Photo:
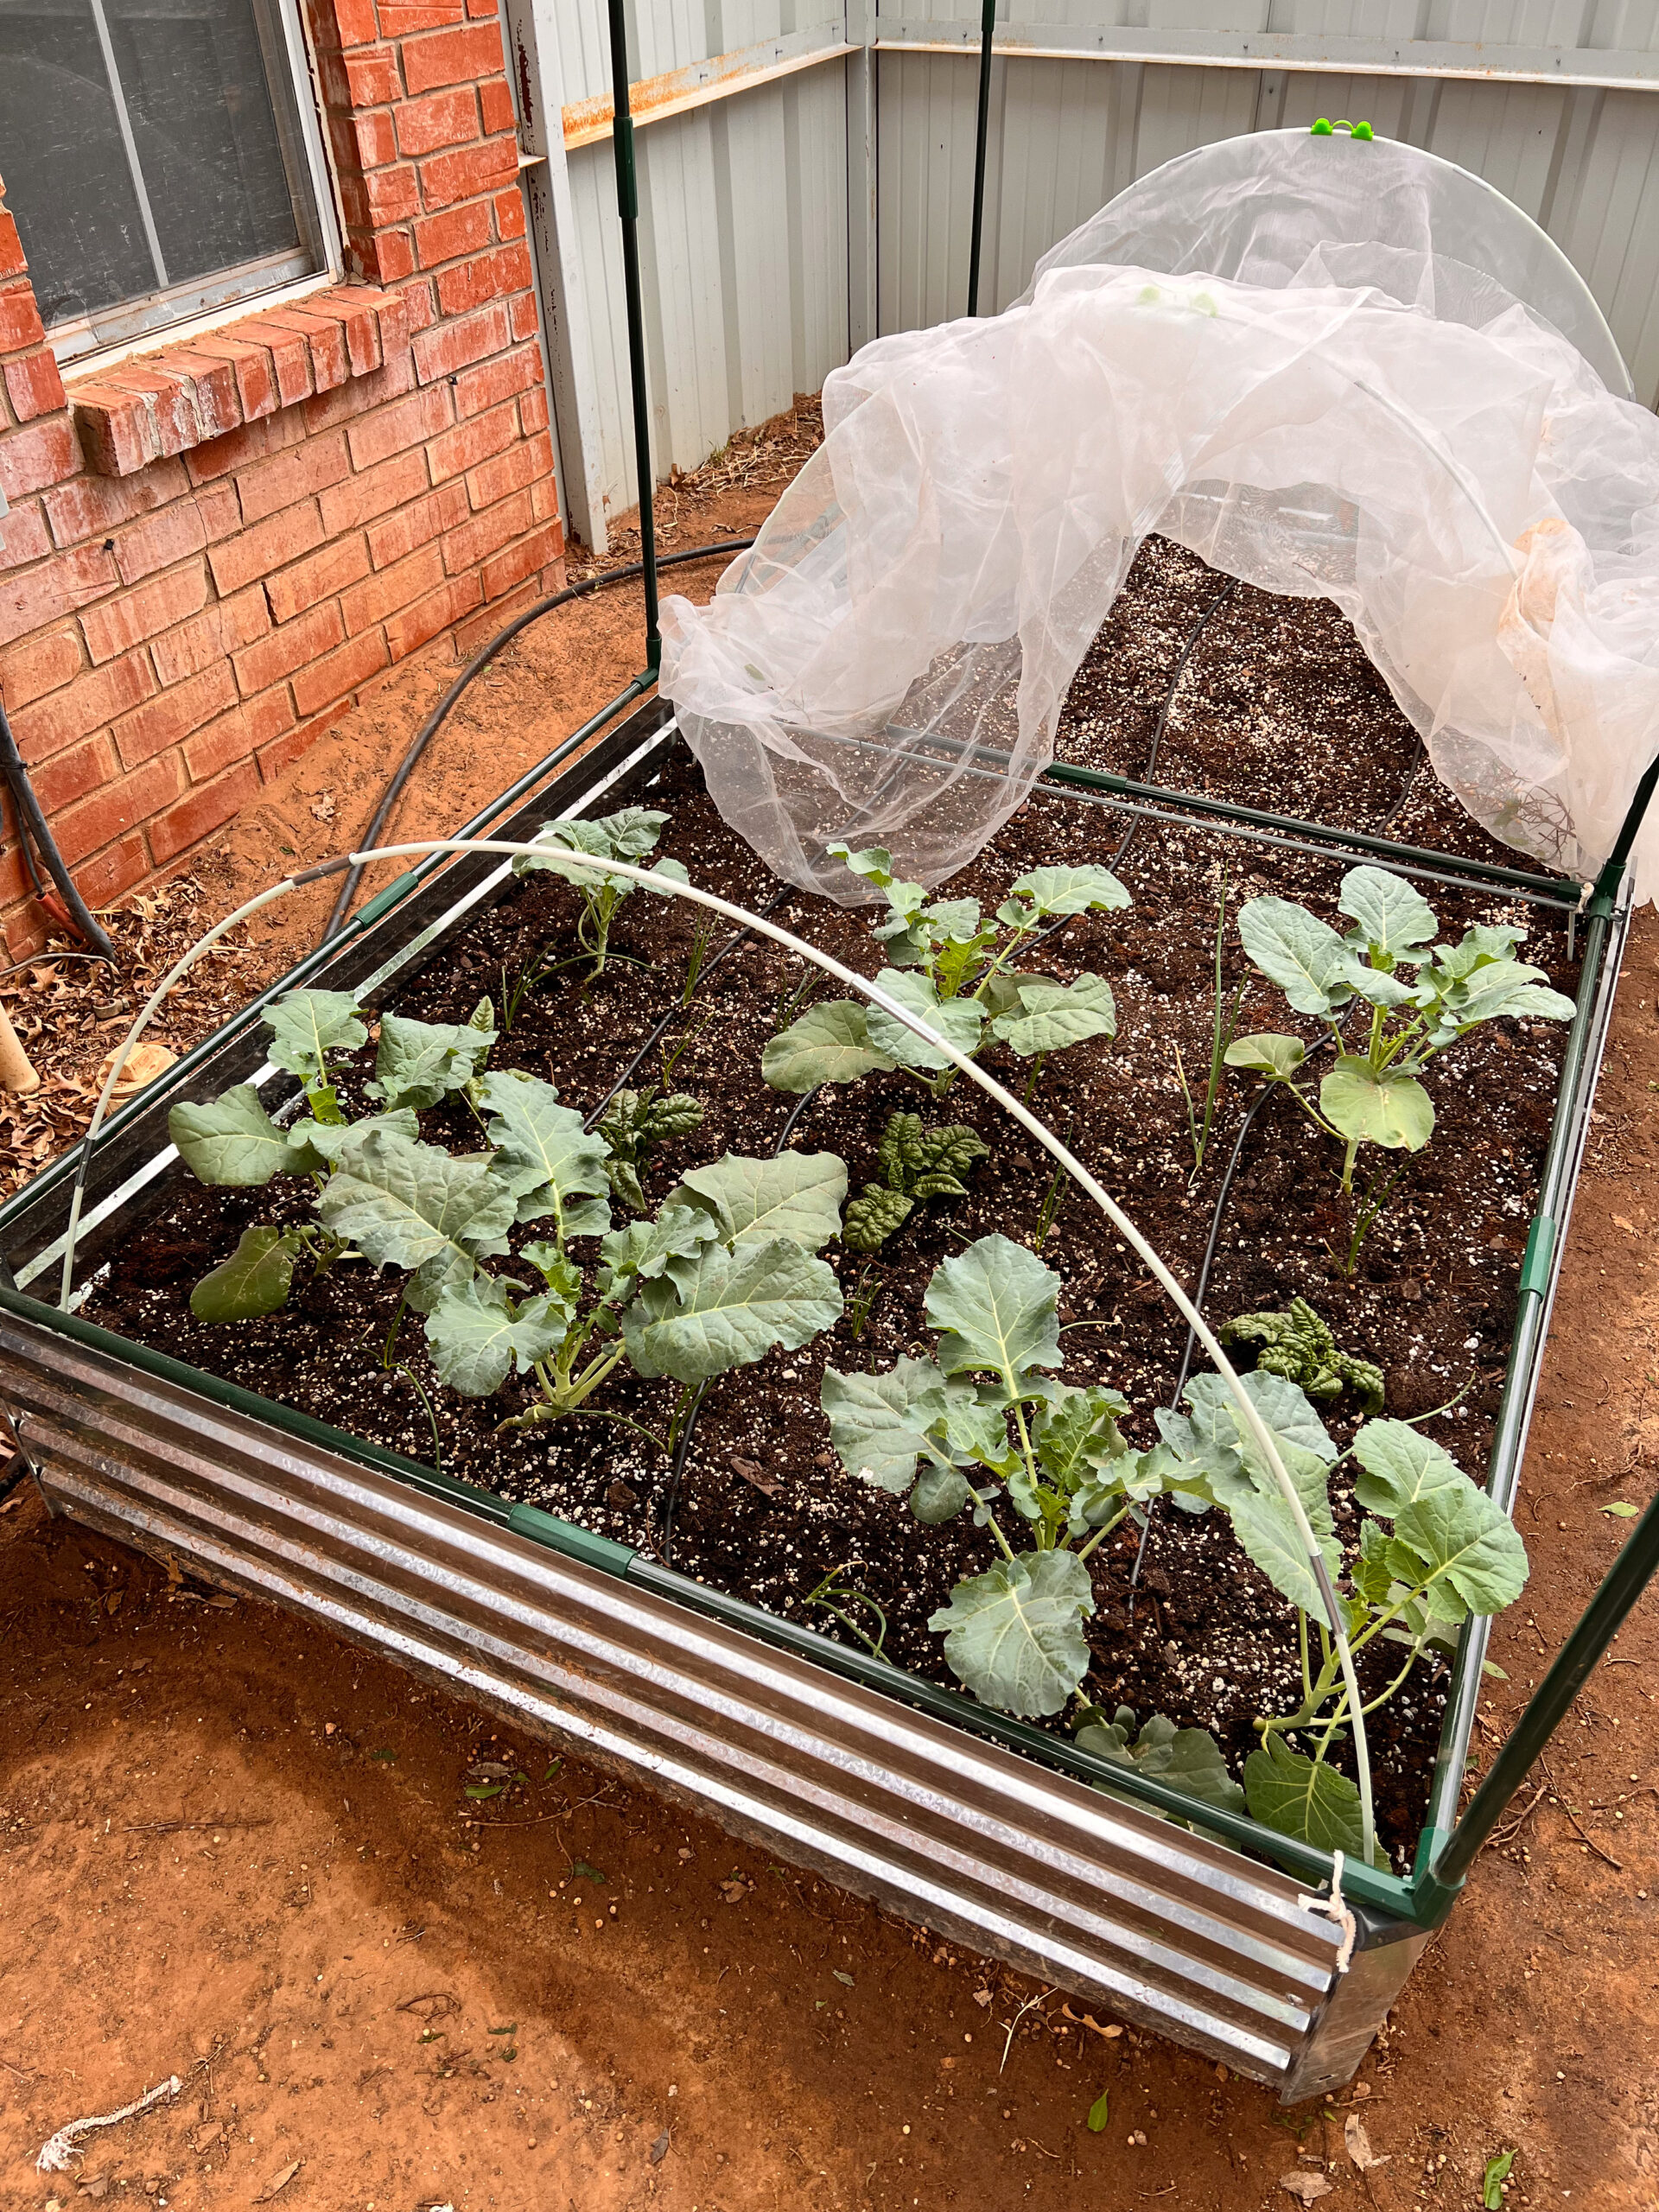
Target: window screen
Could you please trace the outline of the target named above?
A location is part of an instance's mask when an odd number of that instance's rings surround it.
[[[48,327],[89,323],[88,344],[103,340],[130,303],[150,302],[137,327],[233,294],[241,271],[250,290],[305,273],[321,259],[313,200],[281,28],[261,0],[0,0],[0,146],[4,148],[8,202],[18,222],[42,316]]]

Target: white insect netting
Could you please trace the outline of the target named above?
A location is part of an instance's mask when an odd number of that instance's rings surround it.
[[[706,608],[664,601],[663,682],[723,816],[783,878],[849,904],[873,894],[824,851],[831,842],[888,845],[901,871],[931,886],[962,867],[1020,804],[1051,758],[1059,708],[1146,536],[1156,531],[1264,591],[1334,601],[1425,740],[1438,774],[1482,824],[1520,850],[1587,878],[1609,850],[1640,775],[1659,749],[1659,420],[1631,401],[1619,356],[1586,289],[1545,234],[1478,180],[1407,146],[1281,131],[1202,149],[1146,178],[1047,254],[1026,296],[1001,315],[876,340],[824,385],[824,440]],[[1659,893],[1659,808],[1637,848],[1639,896]]]

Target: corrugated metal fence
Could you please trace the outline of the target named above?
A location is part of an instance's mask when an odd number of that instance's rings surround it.
[[[1347,115],[1461,164],[1495,183],[1557,239],[1596,292],[1645,404],[1659,404],[1659,0],[1000,0],[992,99],[982,305],[1000,308],[1023,289],[1038,255],[1132,181],[1179,153],[1224,137]],[[870,336],[961,314],[967,284],[979,22],[977,0],[936,0],[930,16],[855,0],[677,0],[632,12],[654,448],[659,468],[696,467],[737,428],[782,410]],[[603,543],[605,515],[633,504],[603,0],[506,0],[569,523],[590,543]]]

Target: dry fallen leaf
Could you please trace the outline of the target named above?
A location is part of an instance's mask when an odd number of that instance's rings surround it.
[[[1365,2127],[1357,2115],[1350,2113],[1344,2120],[1344,2140],[1349,2156],[1355,2165],[1363,2173],[1389,2163],[1389,2154],[1376,2155],[1372,2151]]]
[[[734,1904],[742,1901],[747,1895],[747,1886],[743,1881],[734,1878],[722,1882],[721,1885],[721,1894],[728,1904]]]
[[[1306,2206],[1313,2204],[1334,2193],[1334,2184],[1322,2173],[1296,2171],[1281,2176],[1278,2186]]]
[[[298,2172],[302,2162],[296,2158],[277,2172],[252,2202],[257,2204],[268,2202],[276,2196]]]
[[[174,1064],[178,1057],[170,1048],[160,1044],[142,1041],[129,1057],[112,1093],[111,1103],[118,1104],[129,1098]],[[98,1071],[97,1084],[99,1091],[113,1067],[116,1055],[112,1053],[105,1057]]]

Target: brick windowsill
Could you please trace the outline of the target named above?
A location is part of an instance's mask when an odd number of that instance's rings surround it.
[[[105,476],[124,477],[298,401],[377,370],[410,344],[406,310],[398,295],[363,286],[340,285],[314,292],[293,305],[237,318],[188,341],[138,355],[79,382],[68,376],[67,394],[88,468]]]

